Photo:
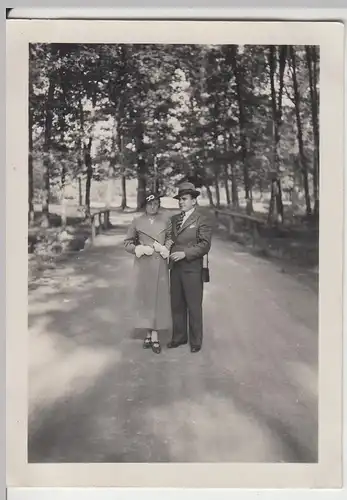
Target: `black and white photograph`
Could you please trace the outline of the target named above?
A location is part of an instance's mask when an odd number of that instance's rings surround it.
[[[30,45],[29,110],[29,324],[30,336],[28,461],[33,462],[215,461],[316,462],[318,438],[318,297],[317,293],[319,224],[319,46],[122,45],[34,44]],[[209,257],[210,282],[203,281],[204,256]]]
[[[319,464],[320,458],[320,305],[320,223],[322,211],[322,167],[321,72],[321,47],[318,43],[294,44],[206,43],[118,42],[64,42],[29,42],[28,46],[27,134],[27,246],[27,464]]]

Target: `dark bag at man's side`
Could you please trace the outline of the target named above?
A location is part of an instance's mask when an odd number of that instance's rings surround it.
[[[207,253],[204,257],[203,267],[202,272],[202,278],[204,283],[206,283],[210,282],[209,261],[208,263],[208,255]]]

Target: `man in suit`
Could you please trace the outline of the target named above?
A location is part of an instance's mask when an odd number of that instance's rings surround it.
[[[197,208],[197,198],[200,193],[192,183],[185,182],[180,185],[178,195],[173,198],[179,200],[181,213],[172,217],[172,236],[173,244],[171,248],[170,259],[171,277],[170,281],[171,295],[171,304],[173,324],[173,332],[172,339],[167,348],[175,348],[188,342],[188,332],[187,317],[189,317],[189,340],[192,353],[199,352],[202,346],[203,332],[202,307],[203,293],[203,280],[202,276],[203,262],[203,256],[209,252],[211,245],[212,227],[208,220]]]

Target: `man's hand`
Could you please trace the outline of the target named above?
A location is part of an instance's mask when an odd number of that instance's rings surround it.
[[[185,252],[181,251],[177,251],[179,252],[174,252],[170,255],[170,259],[174,261],[175,262],[177,262],[184,259],[185,257]]]
[[[170,253],[168,249],[164,246],[163,246],[161,251],[160,252],[161,257],[166,260],[169,257]]]

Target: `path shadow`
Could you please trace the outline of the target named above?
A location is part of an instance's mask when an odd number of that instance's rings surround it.
[[[159,357],[142,349],[143,332],[131,328],[131,312],[128,307],[127,283],[132,269],[132,257],[125,253],[117,227],[105,237],[101,246],[92,248],[69,262],[61,263],[46,284],[37,289],[29,304],[29,326],[35,366],[30,367],[29,386],[31,396],[28,447],[29,463],[59,463],[226,461],[264,461],[308,463],[317,461],[318,450],[317,402],[300,381],[295,387],[286,386],[284,368],[274,364],[266,386],[262,386],[263,376],[255,365],[251,364],[253,352],[240,360],[240,352],[235,349],[232,340],[216,345],[213,338],[206,338],[204,349],[197,355],[191,355],[188,349],[165,350]],[[231,369],[243,363],[252,371],[253,385],[245,386],[241,374]],[[254,452],[251,435],[260,440],[264,436],[264,448],[269,447],[265,455],[262,449]],[[161,337],[163,344],[169,340],[169,331]],[[279,394],[280,387],[286,387],[287,393]],[[240,438],[239,449],[233,447]],[[200,418],[200,426],[193,422]],[[46,378],[47,386],[41,387]]]
[[[319,273],[309,268],[302,265],[299,265],[293,261],[286,260],[268,254],[264,249],[253,247],[251,243],[247,244],[243,244],[230,237],[225,229],[216,227],[213,238],[221,241],[230,248],[230,251],[234,254],[249,255],[267,262],[271,263],[278,273],[283,274],[287,274],[298,280],[299,282],[308,287],[313,291],[318,294],[319,290]]]
[[[210,360],[208,354],[194,365],[183,363],[188,360],[184,349],[174,354],[175,369],[165,369],[165,361],[139,349],[133,359],[129,357],[130,351],[124,345],[113,348],[121,353],[121,359],[99,374],[83,392],[76,392],[39,410],[29,424],[28,454],[30,463],[62,463],[189,462],[263,462],[316,463],[318,458],[318,428],[306,418],[300,433],[296,435],[292,426],[274,415],[261,402],[261,397],[254,397],[244,389],[240,393],[240,384],[233,375],[221,377],[208,368]],[[256,421],[255,435],[251,426],[246,428],[248,432],[231,428],[227,421],[233,422],[236,413],[243,422]],[[267,454],[253,452],[253,434],[262,440]],[[211,442],[210,448],[201,453],[195,448],[206,440]],[[191,377],[200,377],[199,392],[195,392]],[[241,452],[239,456],[232,447],[232,443],[241,440]],[[219,414],[217,409],[221,406],[231,411]],[[191,420],[192,416],[202,421],[201,426]],[[228,451],[220,450],[222,441]],[[207,422],[204,413],[209,414]]]
[[[170,456],[164,442],[156,437],[155,433],[147,434],[142,434],[144,415],[137,399],[127,387],[126,383],[118,384],[116,376],[118,370],[112,367],[91,383],[89,388],[81,393],[76,393],[40,410],[35,417],[29,424],[28,453],[28,463],[109,463],[161,461],[170,461]],[[124,360],[121,370],[126,370],[126,360]],[[129,393],[135,398],[131,402]],[[154,403],[148,399],[149,405]]]

